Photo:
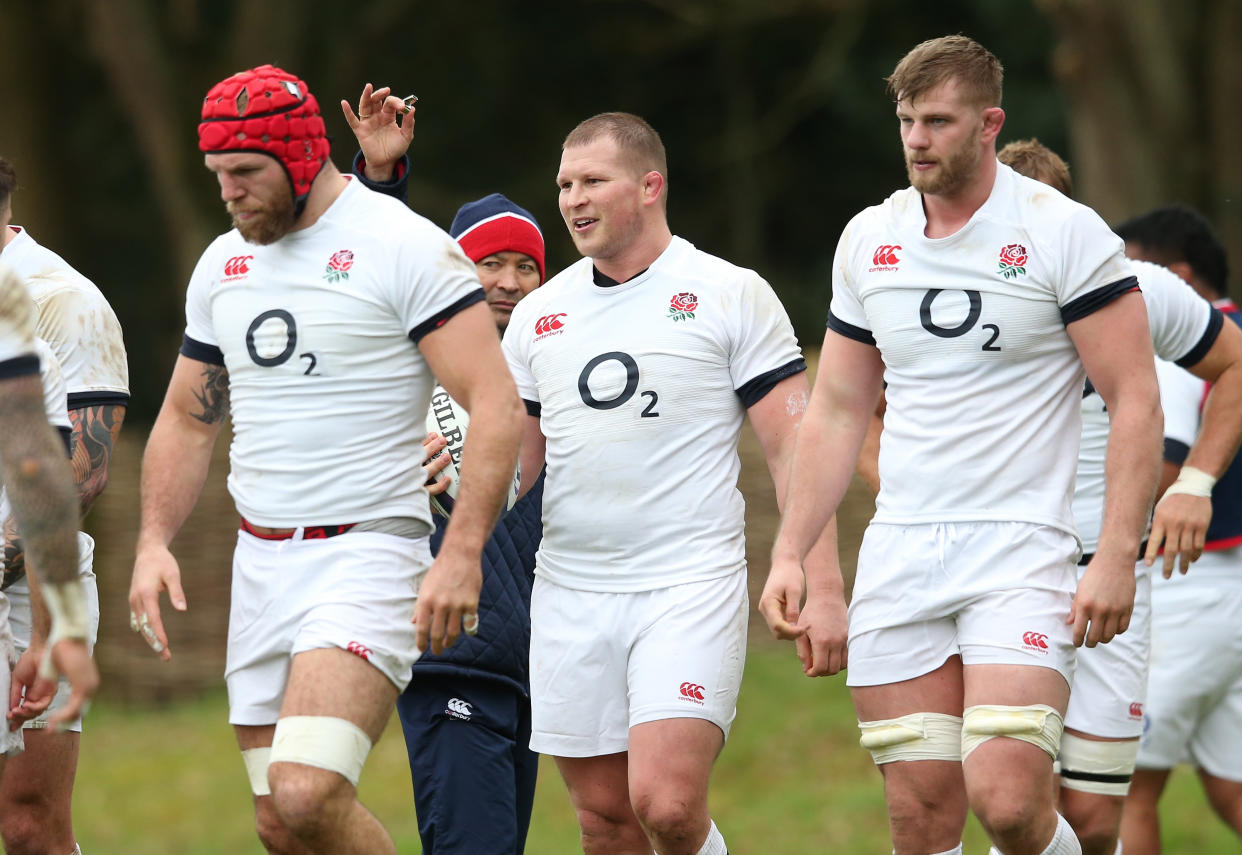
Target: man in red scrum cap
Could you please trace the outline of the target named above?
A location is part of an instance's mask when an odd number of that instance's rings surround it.
[[[474,266],[449,236],[396,201],[372,192],[334,167],[318,105],[303,81],[277,67],[264,66],[232,76],[213,87],[204,102],[198,136],[206,165],[217,177],[234,229],[213,241],[199,261],[188,288],[186,335],[144,457],[142,519],[130,597],[133,624],[157,653],[169,658],[169,641],[160,617],[159,593],[166,590],[176,610],[187,608],[170,542],[192,509],[206,475],[211,449],[227,410],[234,424],[229,486],[242,519],[234,561],[227,665],[230,712],[255,797],[258,833],[268,852],[394,853],[393,841],[356,798],[357,777],[422,649],[438,652],[477,625],[481,548],[492,530],[516,463],[521,409],[499,349]],[[427,540],[432,528],[424,481],[421,427],[434,377],[474,416],[454,514],[434,564]],[[471,361],[451,358],[468,348]]]

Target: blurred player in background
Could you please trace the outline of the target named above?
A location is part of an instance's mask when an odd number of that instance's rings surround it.
[[[1242,837],[1242,625],[1237,618],[1242,612],[1242,464],[1236,460],[1222,472],[1202,450],[1211,434],[1213,418],[1224,408],[1231,408],[1234,418],[1242,408],[1233,389],[1221,380],[1210,387],[1174,365],[1162,364],[1159,369],[1165,417],[1164,472],[1161,485],[1168,488],[1159,507],[1192,494],[1202,503],[1210,493],[1211,525],[1197,536],[1192,547],[1203,554],[1186,575],[1170,575],[1170,557],[1166,550],[1164,576],[1153,579],[1151,671],[1135,776],[1123,813],[1122,838],[1126,855],[1152,855],[1161,851],[1157,804],[1172,768],[1182,762],[1194,764],[1213,810]],[[1179,205],[1160,208],[1122,223],[1115,230],[1125,241],[1128,255],[1171,268],[1228,317],[1225,328],[1233,335],[1242,316],[1227,295],[1228,262],[1225,250],[1209,223],[1195,210]]]
[[[951,36],[922,43],[905,56],[889,77],[911,186],[853,218],[841,236],[833,268],[833,296],[815,391],[800,429],[787,508],[773,553],[773,576],[792,577],[844,493],[881,391],[888,384],[876,514],[864,537],[849,615],[849,682],[865,746],[882,772],[896,854],[958,853],[968,806],[1003,855],[1061,855],[1082,852],[1073,831],[1054,805],[1053,762],[1059,752],[1076,645],[1106,642],[1128,625],[1135,589],[1135,563],[1155,487],[1160,417],[1152,351],[1143,302],[1120,242],[1095,213],[996,161],[996,139],[1003,125],[1001,65],[991,53],[965,36]],[[1098,549],[1079,583],[1074,569],[1079,551],[1071,511],[1084,366],[1114,418],[1107,456],[1108,500]]]
[[[31,647],[45,652],[25,692],[11,691],[9,667],[0,667],[0,697],[10,696],[9,724],[0,743],[0,769],[10,754],[20,750],[23,741],[19,722],[27,716],[22,708],[28,700],[35,709],[45,708],[57,690],[56,673],[65,675],[71,687],[59,710],[52,714],[47,725],[54,730],[80,717],[98,685],[98,674],[89,652],[89,605],[79,569],[77,499],[63,444],[49,420],[49,411],[67,423],[60,391],[46,395],[40,377],[40,352],[35,334],[36,310],[22,280],[0,262],[0,463],[5,497],[22,537],[28,570],[33,570],[49,619],[35,624]],[[0,655],[10,666],[18,657],[9,623],[7,595],[0,594]],[[54,377],[54,359],[49,350],[43,352],[48,358],[50,378]]]
[[[36,304],[36,334],[50,345],[63,375],[72,430],[70,450],[81,515],[85,516],[107,484],[112,451],[129,403],[127,358],[120,323],[100,290],[59,256],[38,244],[26,229],[11,224],[11,196],[16,187],[16,176],[10,164],[0,157],[0,260],[22,279]],[[26,723],[25,752],[10,763],[11,772],[0,786],[0,830],[7,853],[72,852],[76,846],[71,817],[71,802],[82,722],[74,719],[64,730],[48,731],[46,714]],[[31,594],[24,570],[24,557],[15,530],[6,526],[4,588],[12,607],[10,618],[18,648],[26,660],[18,666],[19,679],[30,679],[43,652],[30,647],[32,620],[46,621],[45,608]],[[88,602],[89,646],[95,645],[99,616],[97,585],[93,571],[94,540],[84,532],[79,532],[80,568]],[[49,712],[61,708],[70,690],[63,679]]]
[[[1135,607],[1129,628],[1107,644],[1079,650],[1060,753],[1061,809],[1079,837],[1085,855],[1112,855],[1117,849],[1122,810],[1134,771],[1146,697],[1150,647],[1151,565],[1163,543],[1165,576],[1170,574],[1176,557],[1184,568],[1198,557],[1211,519],[1211,500],[1201,493],[1180,489],[1167,493],[1158,505],[1144,561],[1137,562]],[[1203,432],[1185,444],[1190,469],[1219,477],[1235,453],[1242,435],[1242,330],[1224,322],[1224,316],[1168,268],[1143,261],[1133,261],[1146,305],[1154,352],[1217,387],[1204,413]],[[1085,551],[1078,563],[1081,577],[1098,545],[1105,499],[1105,465],[1110,416],[1089,379],[1081,401],[1083,426],[1072,514]],[[1008,143],[997,155],[1001,162],[1072,197],[1069,169],[1061,157],[1033,139]]]
[[[565,138],[557,180],[560,212],[582,258],[517,305],[503,339],[506,355],[529,414],[522,455],[524,481],[547,465],[544,524],[532,600],[531,687],[534,751],[554,755],[576,811],[584,852],[725,855],[725,840],[707,812],[709,774],[732,724],[744,664],[748,607],[743,510],[737,449],[742,421],[750,418],[780,498],[784,495],[793,437],[807,396],[806,367],[785,311],[769,285],[757,274],[705,253],[671,232],[666,218],[668,165],[661,139],[645,121],[628,113],[605,113],[584,121]],[[844,609],[834,639],[819,638],[821,655],[843,668]],[[799,621],[800,579],[784,618]],[[835,528],[825,538],[824,555],[835,550]]]
[[[134,626],[165,659],[170,655],[159,611],[159,592],[166,590],[175,609],[187,607],[169,544],[201,492],[215,438],[227,411],[234,427],[229,486],[242,518],[234,564],[226,677],[233,723],[255,795],[258,834],[268,851],[283,853],[394,853],[392,839],[355,796],[359,773],[422,649],[438,652],[476,624],[482,547],[493,526],[516,464],[521,412],[473,266],[451,238],[398,202],[374,193],[334,168],[317,101],[300,79],[271,65],[235,74],[213,87],[204,100],[198,140],[236,226],[207,248],[188,286],[186,336],[143,460],[142,521],[130,598]],[[455,512],[434,564],[427,544],[431,529],[421,442],[433,376],[474,415]]]
[[[524,850],[534,797],[539,755],[529,749],[531,727],[529,689],[530,596],[537,549],[542,535],[543,476],[500,520],[484,548],[478,634],[461,640],[439,655],[425,654],[415,663],[412,681],[396,702],[408,752],[421,842],[425,855],[520,855]],[[544,239],[534,216],[498,193],[461,206],[448,230],[474,263],[498,332],[503,335],[516,304],[543,282],[545,267]],[[369,85],[363,89],[357,114],[343,101],[343,111],[362,148],[354,162],[354,174],[372,188],[405,200],[408,192],[409,161],[406,152],[413,136],[413,110],[396,121],[404,106],[386,87],[374,91]],[[448,523],[437,513],[430,548],[437,555]],[[432,454],[444,446],[442,438],[427,450]]]

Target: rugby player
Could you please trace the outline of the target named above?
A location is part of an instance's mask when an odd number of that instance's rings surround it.
[[[165,401],[148,441],[142,472],[142,521],[130,597],[135,627],[165,659],[170,652],[158,605],[163,590],[177,611],[187,607],[169,544],[201,492],[215,438],[227,412],[234,426],[229,485],[242,519],[235,556],[226,673],[232,722],[250,778],[260,839],[271,853],[393,853],[391,837],[355,797],[359,773],[422,649],[438,652],[477,625],[481,551],[512,479],[521,429],[521,406],[505,366],[473,264],[449,236],[395,200],[376,194],[335,169],[316,99],[298,77],[270,65],[238,73],[213,86],[203,103],[198,142],[235,226],[206,249],[187,288],[187,330]],[[453,519],[434,564],[429,551],[430,516],[421,443],[433,376],[474,415]]]
[[[844,494],[884,381],[888,387],[876,514],[864,537],[849,615],[849,676],[863,740],[883,774],[894,848],[898,855],[959,852],[966,811],[972,808],[998,851],[1010,855],[1080,853],[1074,832],[1055,807],[1053,779],[1077,645],[1105,643],[1127,627],[1135,593],[1134,569],[1156,482],[1161,417],[1145,308],[1120,242],[1095,213],[996,161],[996,139],[1004,123],[1001,64],[969,37],[949,36],[922,43],[901,59],[890,78],[911,187],[854,217],[840,237],[833,269],[833,295],[815,392],[798,436],[787,507],[773,552],[772,574],[778,587],[802,574],[804,556]],[[1078,413],[1085,368],[1113,418],[1106,465],[1108,492],[1099,546],[1079,583],[1074,565],[1080,552],[1070,511],[1079,434]]]
[[[72,424],[70,450],[81,515],[85,516],[107,484],[112,451],[124,419],[129,400],[127,360],[120,323],[100,290],[59,256],[38,244],[27,229],[11,224],[11,200],[17,178],[10,164],[0,157],[0,259],[23,280],[35,302],[37,314],[36,334],[51,346],[68,392],[68,417]],[[0,787],[0,834],[8,853],[72,852],[76,846],[70,814],[82,722],[76,719],[55,732],[46,728],[48,712],[26,723],[25,751],[10,763],[10,772]],[[11,605],[10,619],[18,649],[26,660],[14,672],[28,679],[42,651],[30,647],[32,618],[45,621],[41,605],[32,599],[24,568],[24,558],[16,531],[10,526],[5,531],[5,569],[3,586]],[[98,592],[93,567],[94,540],[85,532],[78,532],[80,568],[88,603],[89,645],[94,646],[99,622]],[[68,682],[62,680],[49,710],[57,710],[69,694]]]

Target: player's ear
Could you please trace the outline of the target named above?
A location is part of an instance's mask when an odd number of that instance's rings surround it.
[[[653,170],[646,173],[643,177],[642,183],[644,204],[652,204],[660,201],[666,189],[666,179],[660,172]]]
[[[983,110],[983,125],[982,134],[985,141],[994,141],[999,134],[1005,119],[1004,111],[999,107],[990,107]]]

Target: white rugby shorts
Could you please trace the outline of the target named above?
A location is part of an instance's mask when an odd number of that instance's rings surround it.
[[[0,593],[0,697],[7,699],[12,679],[12,668],[17,662],[18,656],[9,621],[10,605],[5,593]],[[0,755],[11,756],[21,752],[24,748],[23,728],[11,732],[7,726],[1,726],[0,731]]]
[[[231,725],[268,725],[277,722],[293,655],[308,650],[335,647],[353,652],[381,671],[401,691],[410,681],[412,665],[418,657],[412,620],[417,588],[431,562],[428,538],[412,539],[375,532],[348,532],[331,538],[267,540],[240,531],[234,557],[226,668]]]
[[[964,665],[987,664],[1023,665],[1052,668],[1072,682],[1075,657],[1071,626],[1066,625],[1076,584],[1077,541],[1072,535],[1052,527],[1011,521],[900,525],[871,523],[864,535],[849,613],[849,664],[847,686],[883,685],[912,679],[934,671],[952,656],[960,654]]]
[[[88,626],[87,648],[93,651],[97,639],[100,615],[97,581],[93,568],[94,539],[84,532],[79,532],[79,568],[87,604]],[[23,653],[29,647],[32,628],[29,586],[26,579],[22,578],[5,591],[10,605],[9,622],[18,654]],[[63,676],[58,679],[57,690],[49,707],[43,714],[23,724],[24,729],[44,729],[50,715],[64,706],[71,694],[71,689],[67,680]],[[81,733],[83,720],[79,717],[66,725],[67,730]]]
[[[630,727],[647,722],[677,718],[700,718],[716,724],[727,739],[733,719],[744,666],[749,606],[746,571],[742,570],[723,577],[644,592],[622,593],[585,591],[563,587],[537,576],[532,596],[531,679],[532,731],[530,746],[532,751],[563,757],[592,757],[627,751]]]
[[[1153,583],[1151,669],[1143,731],[1137,762],[1139,768],[1170,769],[1182,762],[1190,762],[1216,777],[1242,782],[1242,624],[1242,547],[1218,552],[1206,552],[1191,567],[1187,576],[1174,575],[1173,579]],[[1220,580],[1232,571],[1233,584],[1222,584]]]
[[[1133,739],[1140,736],[1143,728],[1143,709],[1147,693],[1150,651],[1151,615],[1151,570],[1140,560],[1136,567],[1136,593],[1133,611],[1128,629],[1105,644],[1078,649],[1075,671],[1065,721],[1066,728],[1096,736],[1118,739]]]

